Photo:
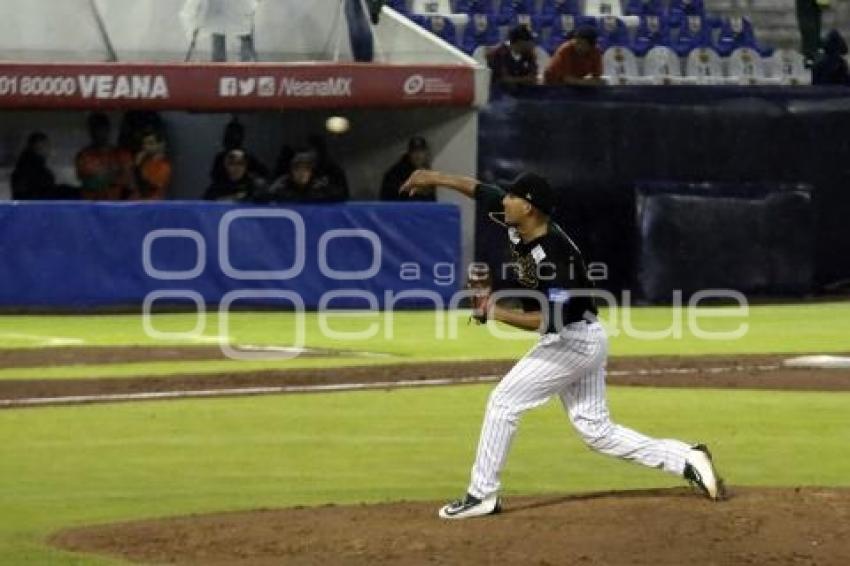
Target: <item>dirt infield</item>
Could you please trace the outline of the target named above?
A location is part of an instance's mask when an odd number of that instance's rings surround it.
[[[411,363],[323,369],[268,370],[251,372],[92,379],[8,379],[0,381],[0,403],[31,399],[59,399],[77,396],[88,396],[217,390],[239,395],[245,388],[342,385],[349,384],[386,384],[387,388],[400,381],[426,383],[432,380],[455,380],[468,377],[489,376],[496,380],[511,368],[513,361],[475,361],[464,362]],[[609,362],[608,383],[612,385],[643,386],[812,390],[850,391],[850,370],[817,370],[782,367],[783,356],[729,356],[612,358]],[[129,350],[133,355],[147,359],[205,359],[197,357],[214,355],[210,348],[136,348]],[[64,365],[73,359],[70,352],[81,354],[80,348],[38,349],[42,365]],[[85,355],[73,363],[103,363],[128,352],[128,348],[110,349],[85,348]],[[4,360],[24,365],[35,355],[30,351],[6,351],[1,354]],[[310,354],[333,356],[340,355],[336,350]]]
[[[729,500],[716,503],[698,497],[685,488],[666,490],[629,491],[557,497],[507,498],[503,515],[450,523],[436,518],[437,503],[404,503],[267,510],[165,519],[76,529],[58,533],[49,542],[62,549],[116,556],[138,562],[164,564],[278,564],[299,565],[446,564],[623,565],[701,565],[844,566],[850,562],[850,490],[819,488],[775,489],[734,489]]]

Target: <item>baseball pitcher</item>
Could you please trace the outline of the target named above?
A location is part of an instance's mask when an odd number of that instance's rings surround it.
[[[498,513],[500,509],[500,476],[521,416],[524,412],[542,405],[555,394],[559,397],[574,427],[589,447],[601,453],[628,460],[680,476],[699,488],[704,495],[713,500],[723,498],[723,485],[714,468],[709,451],[704,445],[692,445],[673,439],[654,439],[612,422],[605,399],[605,369],[608,345],[604,329],[596,320],[597,310],[585,264],[580,251],[566,234],[551,218],[554,208],[554,194],[546,178],[525,172],[504,189],[483,184],[474,179],[425,170],[414,173],[401,188],[402,192],[414,194],[439,186],[451,189],[476,200],[477,205],[506,228],[517,284],[534,296],[539,308],[535,310],[514,310],[491,299],[488,285],[480,286],[474,293],[473,317],[480,323],[494,320],[522,329],[541,332],[540,340],[508,373],[491,394],[487,406],[470,483],[465,496],[442,507],[438,516],[445,519],[461,519]]]

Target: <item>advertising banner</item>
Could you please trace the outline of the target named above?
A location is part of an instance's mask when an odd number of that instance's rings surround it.
[[[1,63],[0,68],[0,109],[129,109],[217,111],[333,108],[388,108],[430,106],[472,106],[474,98],[473,68],[458,66],[425,66],[350,64],[95,64],[29,64]]]

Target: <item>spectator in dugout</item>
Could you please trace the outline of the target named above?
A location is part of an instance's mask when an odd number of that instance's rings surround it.
[[[11,176],[12,198],[18,200],[75,199],[80,195],[75,188],[57,184],[54,174],[46,162],[50,154],[50,144],[48,136],[41,132],[35,132],[30,135],[24,150],[19,157]]]
[[[593,26],[581,26],[576,31],[573,36],[557,49],[544,73],[544,84],[549,85],[591,85],[602,84],[602,55],[597,45],[598,32]]]
[[[508,40],[490,50],[487,54],[487,63],[492,72],[492,83],[504,86],[510,86],[522,84],[537,84],[538,66],[535,53],[535,37],[531,30],[525,25],[519,25],[510,30]]]
[[[333,183],[327,174],[319,174],[317,170],[317,156],[307,148],[296,152],[290,163],[290,168],[287,174],[279,178],[270,186],[256,195],[254,201],[260,203],[292,203],[317,204],[343,202],[349,198],[344,188]]]
[[[133,181],[133,154],[128,150],[110,145],[111,123],[106,114],[94,113],[89,116],[88,121],[90,144],[78,153],[75,161],[77,176],[81,184],[81,197],[87,200],[121,200],[130,195]]]
[[[204,200],[235,202],[243,202],[252,200],[261,193],[265,186],[264,180],[250,173],[248,169],[248,161],[246,153],[242,150],[236,149],[227,153],[224,161],[227,177],[224,182],[214,183],[208,188],[204,195]]]
[[[166,154],[164,138],[158,130],[150,129],[141,133],[140,149],[134,157],[134,183],[131,198],[135,200],[164,200],[171,181],[172,171],[172,166]]]
[[[245,153],[248,164],[248,171],[254,176],[264,178],[268,178],[268,169],[252,154],[244,149],[244,143],[246,134],[244,126],[235,118],[226,125],[223,135],[222,144],[222,149],[214,158],[210,174],[212,184],[223,183],[227,182],[227,174],[224,162],[226,156],[230,151],[237,150],[241,150]]]
[[[319,134],[311,134],[307,139],[307,144],[310,149],[316,156],[316,176],[327,176],[332,185],[342,188],[345,195],[345,201],[349,196],[349,187],[346,172],[330,155],[325,137]]]
[[[424,137],[416,136],[409,140],[407,150],[401,157],[384,175],[381,188],[381,201],[435,201],[435,193],[411,195],[407,193],[403,195],[399,192],[401,187],[410,176],[418,169],[431,169],[431,157],[429,145]]]

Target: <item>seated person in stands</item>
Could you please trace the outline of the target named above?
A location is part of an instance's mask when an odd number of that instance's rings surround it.
[[[248,160],[244,150],[236,149],[227,153],[224,160],[227,177],[226,182],[213,183],[207,190],[203,198],[206,200],[240,202],[251,200],[262,191],[265,186],[264,180],[255,176],[248,171]]]
[[[95,113],[89,116],[88,125],[91,143],[78,154],[75,161],[77,176],[81,183],[81,196],[87,200],[122,200],[131,194],[133,175],[133,154],[127,150],[110,145],[111,123],[108,117],[101,113]]]
[[[308,203],[312,204],[342,202],[346,200],[347,196],[343,188],[332,183],[329,177],[317,175],[317,156],[309,150],[303,150],[296,153],[290,163],[290,170],[288,174],[281,177],[265,190],[259,192],[255,197],[255,202],[264,203]]]
[[[330,156],[325,138],[319,134],[311,134],[307,139],[307,144],[312,151],[316,156],[316,175],[319,177],[324,176],[328,177],[332,185],[340,187],[344,190],[345,198],[344,200],[348,200],[349,194],[349,187],[346,173],[342,167]]]
[[[134,189],[130,197],[135,200],[164,200],[171,181],[172,171],[172,166],[165,152],[165,144],[162,134],[156,130],[150,129],[142,133],[141,138],[140,149],[134,160]]]
[[[78,198],[78,192],[71,187],[57,185],[54,174],[47,164],[47,159],[50,153],[50,143],[47,135],[38,131],[29,136],[25,149],[19,157],[11,176],[12,200],[19,200],[62,199]]]
[[[848,52],[848,47],[844,39],[836,29],[829,32],[824,40],[822,53],[812,66],[812,84],[850,85],[850,72],[848,72],[848,64],[845,57]]]
[[[587,85],[602,84],[600,77],[602,73],[602,55],[597,46],[598,31],[593,27],[589,26],[582,26],[577,29],[572,38],[559,47],[555,53],[544,73],[544,82],[548,85]]]
[[[384,175],[381,190],[381,201],[407,201],[411,200],[424,201],[435,201],[435,193],[410,195],[409,193],[400,194],[399,190],[406,180],[418,169],[431,169],[431,157],[428,142],[422,137],[417,136],[410,139],[406,153],[402,155],[398,162],[391,167]]]
[[[528,27],[521,25],[511,29],[508,40],[490,51],[487,55],[487,63],[492,72],[492,79],[495,85],[537,84],[538,65],[536,60],[534,35]]]
[[[246,158],[248,161],[248,170],[253,175],[264,178],[268,177],[268,170],[258,159],[244,149],[245,132],[245,128],[238,120],[234,118],[227,125],[224,131],[222,143],[223,149],[215,156],[210,173],[212,184],[227,182],[227,173],[224,164],[225,157],[230,151],[238,149],[245,151]]]

